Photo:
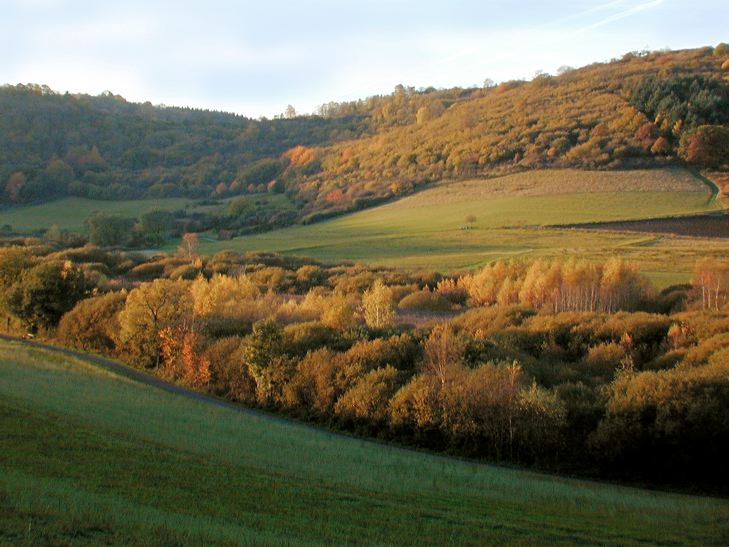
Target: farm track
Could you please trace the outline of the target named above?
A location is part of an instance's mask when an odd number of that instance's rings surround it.
[[[695,178],[699,180],[710,188],[712,194],[710,200],[709,198],[709,203],[713,203],[717,201],[721,193],[721,187],[712,180],[699,172],[694,170],[690,170],[690,172]]]

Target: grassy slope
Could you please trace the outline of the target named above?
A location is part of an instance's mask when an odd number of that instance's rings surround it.
[[[382,446],[256,415],[245,414],[172,395],[95,369],[84,362],[0,341],[0,438],[8,441],[0,452],[0,543],[137,542],[155,537],[158,542],[279,542],[296,537],[296,542],[432,544],[554,541],[560,543],[632,544],[640,542],[723,543],[729,539],[729,501],[667,494],[559,478],[465,462]]]
[[[729,251],[729,244],[722,250],[717,245],[674,240],[668,237],[544,229],[543,225],[646,218],[702,212],[718,208],[706,186],[686,171],[665,169],[648,171],[600,172],[568,170],[536,171],[494,179],[452,183],[427,190],[390,204],[309,226],[299,226],[225,242],[205,243],[202,251],[210,253],[223,249],[276,251],[328,260],[348,259],[393,266],[420,267],[444,270],[476,267],[498,258],[517,256],[562,256],[566,253],[597,259],[617,252],[642,262],[646,271],[661,273],[690,271],[697,248],[707,248]],[[691,254],[691,259],[677,267],[675,263],[663,265],[666,253]],[[472,230],[462,230],[468,215],[477,217]],[[647,247],[661,251],[657,257],[643,260]]]
[[[83,233],[87,231],[84,220],[95,212],[99,212],[135,218],[142,213],[157,209],[172,211],[182,209],[193,201],[186,198],[173,198],[119,201],[95,200],[73,197],[46,203],[5,209],[0,209],[0,225],[10,224],[18,232],[41,230],[56,224],[59,228]]]

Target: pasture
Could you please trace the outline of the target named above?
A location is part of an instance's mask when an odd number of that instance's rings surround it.
[[[84,223],[85,219],[96,212],[134,218],[143,213],[155,210],[173,211],[183,209],[194,201],[187,198],[171,198],[117,201],[97,200],[74,197],[70,197],[50,202],[32,205],[14,207],[0,210],[0,225],[10,225],[16,232],[33,232],[46,229],[55,224],[61,229],[82,233],[87,233],[87,227]]]
[[[51,544],[149,543],[158,544],[193,543],[239,544],[320,543],[412,544],[585,543],[629,545],[643,543],[720,544],[729,540],[729,501],[671,494],[576,480],[446,458],[360,440],[257,413],[239,412],[163,391],[95,367],[84,360],[0,340],[0,497],[0,543]]]
[[[575,256],[595,260],[617,254],[638,262],[646,272],[657,280],[685,281],[699,252],[729,256],[729,243],[651,235],[550,228],[551,225],[643,219],[714,211],[720,208],[707,185],[687,171],[680,169],[599,172],[568,170],[536,171],[491,179],[442,184],[389,204],[306,226],[297,226],[222,242],[207,241],[202,244],[202,252],[211,253],[226,249],[238,251],[264,250],[311,257],[328,261],[350,260],[395,267],[436,269],[443,271],[475,268],[500,258],[523,257],[527,258]]]

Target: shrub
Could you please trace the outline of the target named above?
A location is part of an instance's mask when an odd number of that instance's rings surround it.
[[[409,294],[401,299],[398,305],[399,309],[407,311],[442,312],[450,311],[451,307],[451,302],[438,292],[431,291],[427,289]]]
[[[626,352],[625,347],[613,342],[599,344],[590,348],[585,359],[585,364],[592,375],[596,375],[605,378],[610,378],[626,357]]]
[[[119,341],[119,313],[123,308],[127,296],[125,292],[115,292],[101,296],[80,301],[76,306],[62,317],[59,323],[56,335],[59,341],[65,345],[85,351],[103,353],[113,353]]]
[[[309,321],[311,322],[300,323],[289,325],[284,328],[283,334],[287,353],[297,356],[303,356],[309,351],[333,344],[339,339],[337,333],[334,329],[316,321]]]
[[[385,422],[388,414],[388,406],[390,399],[395,392],[398,386],[399,373],[393,366],[386,367],[373,370],[365,375],[336,402],[335,409],[336,415],[345,422],[366,423],[370,427],[377,427]]]

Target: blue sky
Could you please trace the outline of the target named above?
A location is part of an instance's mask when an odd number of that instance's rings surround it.
[[[64,0],[0,0],[0,83],[44,83],[57,90],[97,94],[108,89],[133,101],[228,110],[254,117],[280,114],[291,103],[300,112],[310,112],[323,102],[348,100],[389,92],[399,83],[421,87],[471,86],[490,78],[495,81],[532,77],[537,70],[554,73],[560,65],[579,66],[616,57],[633,50],[695,47],[729,41],[729,9],[726,0],[521,1],[397,0],[350,1],[344,0],[255,1],[209,0],[204,2],[136,0],[96,2]]]

